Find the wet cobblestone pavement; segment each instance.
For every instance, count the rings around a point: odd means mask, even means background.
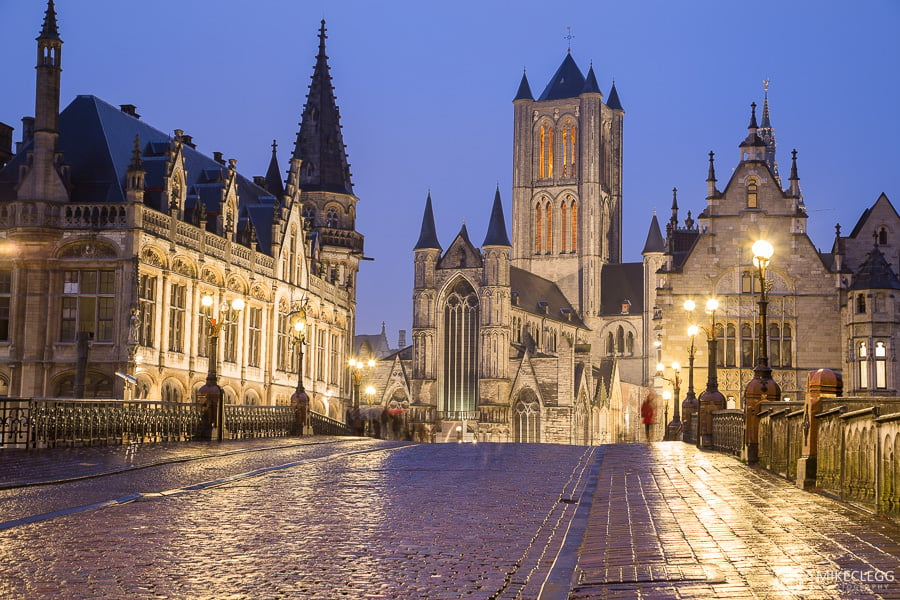
[[[5,490],[8,498],[29,493],[79,499],[91,489],[141,492],[134,501],[0,530],[0,598],[338,599],[343,598],[530,598],[583,600],[597,598],[900,598],[900,527],[741,464],[733,458],[678,443],[637,444],[588,448],[544,445],[402,445],[373,439],[299,440],[260,441],[230,450],[254,450],[245,457],[231,453],[180,463],[69,483]],[[145,464],[194,453],[198,448],[146,448],[139,449]],[[0,467],[14,464],[19,483],[27,480],[29,457],[0,454]],[[113,448],[59,456],[100,466],[102,456],[117,454]],[[175,475],[194,484],[164,490]],[[65,473],[65,460],[58,461],[54,476]],[[45,451],[32,457],[36,464],[48,459]],[[208,472],[221,478],[213,481],[201,477]],[[239,468],[256,469],[240,476]]]

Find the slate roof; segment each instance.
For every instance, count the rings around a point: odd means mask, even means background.
[[[166,153],[172,138],[167,134],[92,95],[79,95],[60,113],[58,148],[69,168],[71,185],[70,200],[74,203],[124,203],[126,172],[131,161],[135,137],[139,136],[145,179],[145,203],[162,211],[169,210],[161,196],[162,183],[166,169]],[[198,201],[204,202],[210,212],[218,212],[219,189],[227,167],[185,144],[183,150],[187,175],[188,209],[193,208]],[[257,233],[261,251],[270,253],[273,196],[243,176],[237,175],[237,187],[241,205],[238,218],[250,216]],[[14,201],[19,169],[34,144],[28,142],[0,173],[0,201]],[[247,212],[247,208],[254,205],[268,206],[268,210]]]
[[[523,72],[522,78],[514,100],[533,100],[533,96],[525,73]]]
[[[665,252],[665,244],[658,221],[656,213],[654,213],[652,217],[645,244],[642,253],[659,252]]]
[[[867,254],[866,258],[857,270],[850,286],[850,290],[893,289],[900,289],[900,279],[894,272],[879,248],[876,246]]]
[[[587,74],[582,91],[582,93],[598,93],[602,94],[599,88],[594,71],[592,65],[591,65]]]
[[[613,83],[606,103],[609,108],[617,110],[624,110],[621,104],[614,81]]]
[[[618,315],[622,314],[622,305],[625,300],[630,302],[629,315],[639,315],[644,311],[643,300],[643,263],[604,264],[601,273],[601,314],[605,316]]]
[[[510,266],[510,286],[512,294],[518,298],[517,302],[513,301],[513,306],[533,314],[540,315],[559,322],[569,323],[581,327],[585,327],[581,318],[555,283],[539,276],[519,268]],[[543,311],[539,303],[546,303],[546,312]]]
[[[431,198],[429,191],[426,201],[426,203],[419,238],[413,250],[424,249],[442,249],[437,237]]]
[[[567,54],[560,66],[547,85],[539,98],[540,101],[579,97],[585,85],[585,78],[576,64],[570,53]]]
[[[482,246],[487,246],[491,245],[498,246],[511,246],[507,233],[500,195],[499,186],[496,190],[490,219],[487,233]]]

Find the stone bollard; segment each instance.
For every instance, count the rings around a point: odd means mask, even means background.
[[[842,374],[828,369],[820,369],[808,374],[807,389],[802,426],[803,440],[801,455],[797,462],[796,481],[797,486],[806,489],[816,486],[818,425],[818,419],[814,416],[820,412],[820,403],[822,397],[836,397],[842,395]]]

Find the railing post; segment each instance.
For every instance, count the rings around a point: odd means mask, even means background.
[[[807,389],[802,426],[803,438],[801,455],[797,462],[796,477],[796,485],[804,489],[816,486],[818,427],[818,420],[816,416],[820,411],[821,398],[827,396],[834,397],[842,395],[842,375],[829,369],[820,369],[808,374]]]

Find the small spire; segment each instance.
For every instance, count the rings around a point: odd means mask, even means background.
[[[709,164],[707,182],[716,182],[715,172],[714,165],[714,152],[710,150],[709,155]]]
[[[507,233],[500,194],[499,183],[496,189],[488,228],[487,233],[482,246],[511,246]]]
[[[623,110],[619,97],[614,80],[613,80],[609,95],[606,103],[609,108],[616,110]]]
[[[54,0],[48,0],[48,2],[43,22],[41,33],[39,38],[59,39],[59,35],[54,3]]]
[[[534,100],[526,75],[524,66],[522,78],[515,97],[513,101],[520,100]]]
[[[797,165],[797,153],[796,149],[792,149],[792,166],[789,180],[790,184],[789,189],[792,196],[800,198],[801,194]]]
[[[134,140],[132,155],[131,161],[129,165],[129,171],[137,171],[142,169],[142,163],[140,145],[140,139],[138,134],[136,134]]]
[[[585,79],[584,86],[582,90],[582,94],[589,93],[602,94],[599,88],[595,74],[591,63],[588,73]]]
[[[655,209],[654,211],[642,254],[650,253],[663,252],[665,251],[665,245],[659,225]]]
[[[324,18],[320,22],[319,39],[319,56],[328,58],[325,55],[325,40],[327,39],[326,28],[326,22]]]
[[[427,196],[425,209],[423,217],[419,239],[415,245],[414,250],[427,249],[435,249],[440,250],[442,249],[439,243],[436,232],[431,196],[429,191]]]
[[[752,101],[751,106],[751,119],[747,129],[754,130],[758,129],[756,114],[756,103]]]
[[[269,166],[267,170],[265,178],[267,191],[277,198],[283,195],[285,191],[277,158],[277,141],[273,139],[272,146],[272,153]]]
[[[672,229],[676,229],[678,224],[678,215],[677,192],[677,188],[672,188],[673,196],[671,209],[671,213],[670,224]]]
[[[770,117],[769,112],[768,95],[769,79],[763,80],[764,88],[764,101],[762,117],[762,128],[771,128]]]

